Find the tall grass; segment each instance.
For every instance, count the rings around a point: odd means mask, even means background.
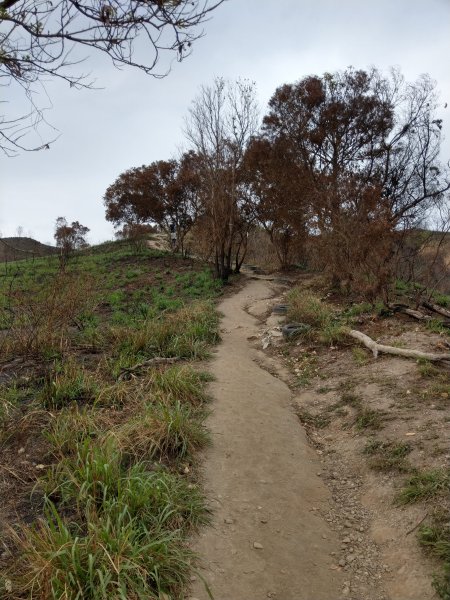
[[[80,277],[69,275],[57,274],[47,281],[45,285],[34,289],[16,289],[12,286],[8,293],[9,299],[7,308],[3,308],[3,313],[7,310],[9,317],[8,329],[2,340],[2,354],[7,357],[21,355],[27,356],[31,355],[43,357],[56,356],[66,351],[71,345],[70,329],[74,326],[74,321],[78,315],[91,309],[95,303],[92,280],[87,276]]]
[[[179,530],[168,530],[162,526],[158,529],[147,529],[145,522],[134,516],[128,505],[121,505],[117,501],[109,504],[108,513],[99,514],[91,507],[87,508],[83,525],[67,524],[51,504],[47,510],[46,519],[31,527],[23,527],[18,539],[22,551],[11,578],[12,598],[39,598],[43,600],[129,600],[160,599],[163,592],[174,598],[180,597],[180,591],[187,580],[193,553],[183,544]]]
[[[181,599],[194,558],[186,542],[187,533],[208,521],[209,514],[201,491],[183,461],[191,465],[195,452],[210,441],[204,426],[207,376],[186,365],[155,368],[134,372],[131,381],[116,381],[123,369],[157,356],[193,360],[207,358],[210,345],[219,339],[217,314],[211,302],[196,299],[215,296],[219,288],[207,272],[168,279],[161,273],[152,273],[161,283],[157,292],[147,284],[138,289],[138,278],[145,278],[150,265],[130,269],[130,253],[120,251],[109,257],[98,254],[80,256],[69,265],[67,275],[55,274],[56,265],[36,264],[36,272],[22,273],[20,283],[7,302],[0,300],[0,325],[9,328],[2,337],[5,357],[31,355],[40,361],[38,373],[29,391],[0,388],[0,420],[6,423],[27,410],[30,403],[40,403],[44,417],[35,429],[43,429],[45,464],[54,461],[35,486],[36,498],[45,498],[36,524],[17,526],[10,548],[15,561],[0,579],[0,596],[8,599],[37,598],[44,600],[102,600]],[[142,262],[152,257],[148,253],[139,257]]]
[[[158,356],[167,358],[174,357],[186,359],[204,359],[209,355],[208,346],[215,343],[219,340],[218,325],[218,316],[211,302],[196,302],[184,307],[173,313],[166,314],[160,319],[153,319],[145,321],[137,328],[111,328],[111,340],[115,362],[112,366],[113,374],[117,376],[123,368],[128,368],[141,361]]]
[[[207,431],[203,424],[205,412],[177,400],[173,404],[159,403],[149,406],[137,417],[128,421],[118,430],[117,435],[120,446],[125,453],[139,459],[179,460],[191,457],[195,451],[202,448],[208,444],[209,438]]]
[[[291,321],[308,324],[313,328],[307,335],[315,339],[322,344],[329,345],[339,342],[344,336],[342,328],[343,323],[339,319],[333,310],[331,306],[321,300],[310,291],[299,288],[294,288],[288,295],[288,307],[287,318]]]

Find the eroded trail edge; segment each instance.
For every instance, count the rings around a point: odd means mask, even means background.
[[[327,505],[329,492],[317,474],[320,469],[320,463],[291,407],[291,393],[286,384],[258,366],[256,352],[247,339],[258,333],[258,321],[246,312],[246,307],[276,295],[276,291],[267,280],[252,280],[237,294],[224,300],[218,309],[223,313],[221,343],[211,364],[211,371],[215,378],[210,390],[214,399],[208,424],[213,440],[213,446],[206,454],[204,464],[205,484],[213,510],[213,525],[202,532],[194,546],[203,561],[202,574],[208,582],[215,600],[254,600],[271,597],[286,600],[327,600],[341,598],[342,574],[333,569],[331,553],[339,546],[337,536],[319,514]],[[202,600],[209,597],[199,579],[194,584],[191,596]]]

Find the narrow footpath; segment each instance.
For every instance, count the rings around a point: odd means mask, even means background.
[[[219,308],[223,314],[222,339],[210,367],[216,381],[211,386],[213,401],[208,426],[212,434],[213,446],[205,453],[204,470],[205,484],[213,511],[213,524],[202,531],[194,546],[203,563],[201,574],[208,582],[215,600],[340,600],[344,575],[334,568],[331,553],[339,547],[339,539],[319,514],[318,509],[325,508],[330,494],[318,475],[321,465],[291,407],[291,392],[283,382],[258,366],[256,352],[248,339],[258,334],[258,320],[248,314],[246,309],[277,294],[270,281],[250,280],[241,291],[223,301]],[[192,600],[208,600],[208,594],[198,577],[191,592]]]

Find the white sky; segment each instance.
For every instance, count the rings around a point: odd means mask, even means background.
[[[423,73],[429,73],[437,82],[441,97],[441,110],[446,138],[442,158],[447,162],[450,156],[450,0],[254,0],[229,0],[213,13],[212,20],[205,24],[205,37],[196,42],[192,56],[176,65],[166,79],[158,80],[132,70],[118,71],[102,58],[92,57],[82,70],[92,69],[97,85],[105,89],[77,91],[55,81],[46,86],[54,108],[46,114],[47,120],[62,134],[50,150],[36,153],[24,153],[14,158],[0,157],[0,230],[3,236],[15,235],[18,225],[41,242],[52,242],[54,223],[58,216],[65,216],[69,221],[78,220],[91,229],[89,241],[93,243],[113,238],[113,227],[104,220],[103,195],[107,187],[126,169],[170,157],[184,144],[182,129],[184,116],[200,85],[211,83],[215,76],[248,78],[256,82],[263,116],[270,97],[279,85],[295,81],[307,75],[342,69],[350,65],[360,69],[373,65],[383,70],[395,65],[400,67],[406,78],[411,80]],[[13,96],[10,106],[21,101]],[[449,109],[442,109],[446,101]]]

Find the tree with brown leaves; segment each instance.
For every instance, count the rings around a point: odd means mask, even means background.
[[[56,245],[59,250],[60,266],[61,271],[64,271],[68,261],[74,251],[82,249],[88,246],[86,239],[86,236],[90,229],[82,225],[76,220],[69,225],[65,217],[58,217],[56,221],[54,237],[56,241]]]
[[[104,203],[106,207],[106,219],[114,223],[116,228],[122,226],[126,231],[135,230],[136,226],[149,225],[156,225],[167,234],[169,243],[174,251],[184,251],[184,240],[196,219],[199,208],[199,184],[195,154],[187,153],[182,156],[181,160],[157,161],[149,165],[131,169],[121,174],[107,190],[104,197]]]
[[[308,174],[297,160],[290,144],[282,139],[269,140],[263,137],[256,137],[251,142],[246,152],[244,164],[245,181],[257,220],[267,232],[274,247],[282,269],[288,269],[294,260],[301,257],[311,215],[312,192]]]
[[[411,223],[426,213],[435,202],[439,202],[450,185],[447,173],[438,162],[442,122],[435,118],[436,102],[435,85],[426,75],[413,84],[407,84],[398,71],[393,70],[389,77],[382,76],[378,70],[361,71],[350,68],[341,72],[307,77],[295,84],[284,85],[277,89],[269,104],[269,111],[264,120],[263,135],[272,142],[279,140],[291,145],[297,161],[309,175],[313,200],[314,226],[317,230],[324,263],[336,288],[345,282],[348,288],[353,286],[355,266],[376,249],[382,253],[376,262],[383,265],[378,274],[384,281],[372,281],[372,292],[389,279],[389,262],[393,255],[392,234],[400,224]]]

